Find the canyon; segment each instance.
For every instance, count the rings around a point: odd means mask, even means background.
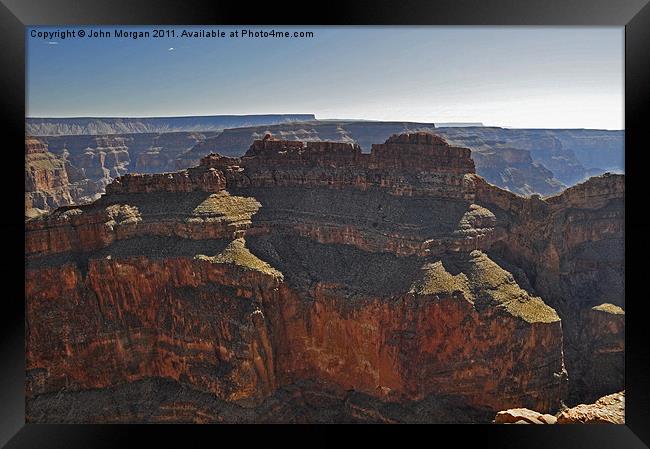
[[[103,194],[82,205],[49,204],[53,210],[26,220],[26,296],[27,422],[492,422],[498,411],[525,408],[547,414],[623,390],[624,324],[624,175],[606,174],[589,179],[552,196],[522,196],[498,187],[479,175],[477,152],[455,143],[438,130],[396,131],[370,144],[370,136],[402,125],[375,124],[360,127],[349,140],[297,139],[300,134],[256,134],[243,153],[238,145],[251,137],[250,129],[225,130],[216,134],[173,133],[187,150],[174,154],[193,166],[170,171],[171,157],[150,173],[132,173],[124,169],[135,156],[122,148],[138,138],[95,136],[90,142],[103,150],[80,161],[103,159]],[[52,137],[27,141],[27,154],[38,155],[62,178],[69,158]],[[74,195],[34,168],[32,178],[63,203]]]
[[[76,168],[66,159],[58,157],[47,150],[48,146],[38,139],[27,138],[25,144],[25,214],[27,218],[35,216],[55,208],[72,204],[83,204],[98,198],[103,190],[99,184],[88,179],[83,171]]]
[[[311,115],[295,115],[188,117],[146,119],[27,119],[26,158],[26,189],[37,202],[26,201],[26,216],[34,216],[62,205],[82,204],[96,198],[114,178],[126,173],[162,173],[191,167],[198,164],[201,158],[212,152],[234,157],[241,157],[253,142],[269,132],[283,139],[309,142],[326,141],[358,144],[364,153],[369,151],[372,144],[385,140],[392,135],[407,132],[435,132],[453,144],[472,149],[477,173],[489,182],[510,191],[523,195],[553,195],[592,176],[607,172],[620,173],[624,170],[623,149],[623,131],[585,130],[529,130],[474,126],[438,127],[432,123],[311,120]],[[51,164],[49,168],[42,161],[32,164],[32,160],[45,158],[28,150],[29,142],[44,146]],[[46,176],[63,189],[71,182],[70,191],[81,191],[75,197],[61,196],[44,180]],[[60,165],[67,166],[75,181],[60,178],[62,171],[55,168]],[[30,164],[42,166],[37,180],[29,169]],[[91,126],[97,120],[102,125]]]
[[[622,172],[624,168],[624,131],[575,129],[514,129],[480,126],[440,127],[431,123],[338,121],[333,120],[251,127],[243,127],[227,129],[184,154],[179,163],[179,169],[197,164],[200,158],[210,152],[233,156],[241,156],[254,140],[262,138],[267,132],[287,140],[310,141],[332,141],[358,143],[364,151],[369,151],[372,144],[386,139],[393,134],[407,132],[434,132],[455,145],[471,148],[477,173],[493,184],[522,195],[538,194],[547,195],[558,193],[566,187],[606,172]]]
[[[145,173],[171,171],[176,170],[176,160],[183,152],[192,148],[211,134],[183,132],[185,133],[149,133],[114,135],[82,135],[26,138],[25,162],[26,196],[25,212],[27,217],[37,216],[60,206],[83,204],[98,198],[113,179],[130,172]],[[78,192],[70,195],[59,193],[63,191]]]

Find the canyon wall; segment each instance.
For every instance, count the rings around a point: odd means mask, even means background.
[[[127,173],[156,173],[173,171],[178,157],[212,134],[192,133],[167,133],[163,134],[133,134],[129,135],[30,137],[26,137],[26,218],[63,206],[87,203],[99,197],[113,180]],[[45,148],[45,154],[36,147]]]
[[[477,201],[496,211],[497,220],[508,221],[508,233],[489,250],[491,255],[505,260],[523,269],[535,292],[544,298],[562,316],[565,341],[565,361],[569,372],[570,392],[568,402],[591,402],[603,395],[624,389],[624,282],[625,276],[624,243],[624,176],[607,174],[589,180],[566,190],[561,194],[542,200],[538,198],[522,198],[503,191],[480,180],[477,185]]]
[[[468,147],[477,153],[483,151],[500,153],[503,149],[514,148],[529,152],[533,162],[551,171],[555,179],[569,187],[590,177],[609,172],[622,173],[624,169],[624,130],[569,129],[508,129],[495,127],[439,128],[435,131],[452,143]],[[491,182],[500,186],[499,179],[486,177]],[[554,192],[536,191],[544,195],[560,191],[556,189]]]
[[[212,152],[234,157],[241,157],[255,140],[270,132],[285,140],[309,142],[338,142],[359,145],[364,154],[371,150],[372,145],[398,133],[435,132],[457,146],[471,148],[476,172],[489,182],[509,191],[523,195],[541,194],[545,196],[552,195],[593,175],[623,171],[623,132],[594,130],[528,130],[473,126],[438,128],[432,123],[297,120],[302,116],[278,118],[282,123],[271,121],[262,126],[252,126],[243,118],[230,124],[238,128],[224,129],[210,125],[215,121],[208,117],[189,117],[174,125],[174,118],[168,125],[152,126],[142,124],[122,129],[132,119],[105,119],[116,126],[92,128],[68,129],[69,133],[88,132],[84,135],[54,135],[37,137],[53,155],[66,161],[68,172],[74,171],[79,181],[83,180],[87,186],[95,185],[98,195],[115,178],[126,173],[158,173],[174,171],[198,165],[201,158]],[[48,193],[37,188],[32,195],[42,210],[49,210],[59,205],[80,204],[93,198],[82,194],[83,201],[45,201]],[[54,170],[51,175],[58,176],[59,171]],[[65,184],[65,180],[52,181]],[[182,129],[194,131],[173,131]]]
[[[59,157],[48,151],[48,146],[39,139],[27,138],[25,145],[25,214],[27,218],[39,215],[51,209],[72,204],[88,202],[97,198],[103,189],[100,185],[86,178],[83,171],[71,165],[67,159]]]
[[[609,209],[622,193],[622,176],[604,177],[549,200],[520,197],[489,184],[476,174],[469,149],[451,145],[431,133],[395,135],[365,153],[354,143],[280,141],[269,135],[254,142],[241,158],[206,155],[196,167],[169,174],[120,176],[107,187],[106,194],[92,204],[65,207],[26,223],[27,415],[28,422],[125,422],[490,422],[498,410],[520,407],[555,413],[568,396],[563,311],[554,308],[573,301],[549,287],[561,274],[562,261],[570,262],[575,274],[557,284],[559,289],[581,288],[608,265],[598,253],[593,264],[575,263],[584,258],[578,249],[616,234],[619,217]],[[605,357],[621,349],[622,326],[608,320],[610,311],[620,318],[622,310],[601,306],[584,315],[584,336],[571,342],[598,341],[590,350]],[[584,380],[606,364],[604,360],[576,368]],[[580,216],[586,225],[573,235],[565,223],[578,221]],[[605,221],[589,230],[586,224],[594,215]],[[553,249],[542,247],[546,237]]]
[[[333,141],[359,144],[364,152],[369,151],[373,143],[382,141],[394,134],[410,132],[430,132],[438,134],[454,145],[470,148],[473,152],[477,171],[480,175],[493,184],[522,195],[538,194],[551,195],[588,177],[608,172],[622,172],[624,168],[624,131],[540,129],[512,129],[479,126],[457,127],[438,127],[431,123],[330,121],[316,121],[307,123],[298,123],[228,129],[204,142],[186,153],[179,159],[177,167],[184,168],[198,164],[200,158],[211,152],[232,156],[241,156],[256,139],[260,139],[269,132],[286,140],[309,141]]]

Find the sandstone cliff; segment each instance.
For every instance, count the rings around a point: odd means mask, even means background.
[[[583,186],[558,199],[522,198],[491,185],[475,174],[469,149],[452,146],[436,135],[418,133],[394,136],[365,153],[354,143],[276,141],[271,135],[254,142],[242,158],[206,155],[197,167],[170,174],[120,176],[108,186],[106,195],[92,204],[63,208],[27,223],[26,314],[27,318],[28,418],[30,422],[136,421],[231,422],[358,422],[490,422],[498,410],[521,407],[555,413],[567,396],[567,373],[564,366],[562,314],[547,304],[548,281],[561,274],[555,268],[563,259],[577,260],[576,247],[601,241],[620,219],[607,210],[623,191],[609,176],[598,188]],[[594,213],[608,222],[559,241],[568,212],[587,221]],[[605,324],[592,327],[601,340],[593,353],[609,353],[605,348],[621,349],[618,329]],[[548,238],[558,256],[551,261],[536,239]],[[602,266],[573,265],[577,280]],[[119,398],[139,398],[125,414]],[[540,235],[522,235],[532,229]]]
[[[624,329],[624,277],[624,176],[605,174],[568,189],[561,194],[547,199],[517,197],[479,180],[477,186],[477,201],[493,209],[499,218],[507,223],[508,231],[504,238],[492,247],[490,254],[521,268],[526,274],[532,288],[554,308],[562,318],[565,341],[565,361],[571,374],[569,403],[592,401],[603,395],[623,389]]]
[[[68,160],[57,156],[48,151],[47,145],[37,138],[27,138],[25,146],[25,218],[33,217],[55,208],[62,206],[91,201],[99,196],[100,186],[85,178],[84,174],[70,164]]]
[[[98,198],[112,180],[129,172],[144,173],[155,173],[173,171],[178,157],[211,134],[191,133],[167,133],[163,134],[145,134],[94,136],[26,137],[26,216],[32,216],[65,205],[83,204]],[[43,146],[44,152],[38,149],[38,145]]]

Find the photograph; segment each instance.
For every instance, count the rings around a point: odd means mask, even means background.
[[[483,423],[510,424],[625,423],[625,225],[624,27],[304,26],[209,26],[38,26],[26,28],[25,210],[25,279],[26,423]]]
[[[26,26],[25,31],[25,419],[27,423],[236,423],[625,424],[625,28],[621,26],[88,26]]]

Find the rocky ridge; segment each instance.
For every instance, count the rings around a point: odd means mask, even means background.
[[[224,130],[181,156],[178,161],[178,168],[185,168],[198,164],[201,157],[213,152],[231,156],[242,156],[255,139],[262,139],[265,134],[270,133],[283,139],[309,142],[316,141],[333,141],[358,144],[366,153],[374,143],[385,140],[393,134],[421,132],[435,133],[455,145],[472,149],[478,174],[491,183],[521,195],[539,194],[550,195],[558,193],[566,187],[585,180],[589,177],[607,172],[622,172],[624,168],[624,131],[541,129],[510,129],[494,127],[440,127],[430,123],[391,122],[319,121],[300,123],[290,123],[260,127],[244,127]]]
[[[105,119],[114,124],[108,127],[69,129],[69,133],[87,133],[68,135],[46,135],[36,138],[47,147],[54,157],[64,160],[69,172],[74,172],[78,183],[82,181],[89,187],[96,186],[96,193],[90,196],[82,195],[78,200],[56,201],[36,200],[42,211],[65,204],[81,204],[104,192],[105,186],[124,173],[162,173],[196,166],[205,155],[215,152],[229,156],[241,157],[253,142],[270,132],[282,139],[309,142],[336,142],[358,144],[366,154],[373,144],[398,133],[435,132],[457,146],[471,148],[477,173],[489,182],[509,191],[524,195],[540,194],[545,196],[552,195],[588,177],[610,171],[620,173],[623,169],[623,132],[594,130],[524,130],[477,126],[457,127],[437,127],[432,123],[298,120],[299,116],[279,119],[281,123],[275,123],[272,115],[259,118],[269,124],[253,126],[242,117],[219,122],[236,128],[222,129],[212,117],[191,117],[170,119],[166,126],[158,126],[168,119],[147,119],[159,124],[131,126],[134,119]],[[49,193],[37,189],[32,196],[46,198]],[[55,131],[62,122],[53,119],[51,125]],[[31,131],[42,133],[39,125]],[[93,123],[91,119],[84,119],[87,126]],[[56,180],[62,185],[66,180]]]
[[[555,415],[544,414],[524,408],[506,410],[498,412],[495,418],[494,422],[498,424],[617,424],[625,424],[625,391],[624,391],[601,397],[592,404],[580,404],[571,408],[566,408]]]

